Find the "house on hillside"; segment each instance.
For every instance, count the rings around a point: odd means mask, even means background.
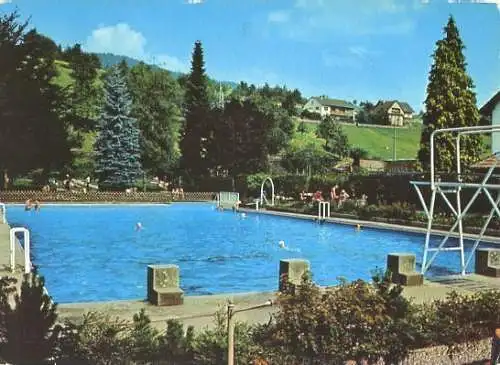
[[[402,102],[398,101],[398,103],[401,107],[403,111],[405,119],[410,120],[414,117],[415,112],[411,106],[406,102]]]
[[[322,118],[330,116],[337,120],[341,120],[350,121],[354,122],[357,108],[354,104],[343,100],[337,99],[332,99],[325,97],[313,97],[308,100],[308,102],[304,105],[303,109],[311,113],[315,113],[320,114]]]
[[[500,89],[491,99],[486,102],[484,106],[480,108],[480,113],[489,120],[492,125],[498,125],[500,129]],[[492,154],[500,153],[500,132],[492,132]]]
[[[378,119],[383,122],[380,124],[385,124],[393,126],[402,126],[408,123],[413,117],[414,111],[408,103],[395,100],[390,101],[386,101],[378,103],[373,110],[373,114],[378,116]]]

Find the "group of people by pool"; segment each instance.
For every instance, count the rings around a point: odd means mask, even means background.
[[[336,207],[340,207],[347,201],[351,198],[345,189],[341,189],[339,194],[338,191],[339,187],[340,186],[336,185],[331,188],[330,193],[330,197],[329,201]],[[306,202],[309,198],[314,202],[328,201],[324,199],[323,194],[321,190],[317,190],[317,191],[313,193],[309,193],[304,190],[300,194],[300,200]],[[366,194],[363,194],[360,200],[359,204],[364,205],[366,204],[368,198]]]
[[[40,202],[37,200],[33,201],[30,199],[28,199],[25,203],[25,211],[30,211],[32,210],[39,211],[41,206]]]

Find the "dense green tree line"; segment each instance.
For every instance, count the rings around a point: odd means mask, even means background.
[[[79,44],[63,49],[21,21],[17,12],[0,18],[0,165],[3,188],[15,177],[30,175],[44,184],[51,175],[69,174],[83,178],[88,175],[103,179],[102,168],[113,159],[116,166],[127,166],[132,170],[122,176],[141,176],[140,169],[148,176],[180,177],[194,188],[198,179],[216,175],[232,176],[268,171],[270,155],[284,155],[282,166],[289,171],[325,172],[331,170],[338,161],[350,156],[358,167],[361,156],[367,156],[363,149],[352,150],[340,125],[328,117],[320,123],[316,133],[310,133],[303,122],[296,131],[294,119],[299,105],[304,101],[300,91],[266,84],[260,87],[242,82],[233,88],[210,79],[206,74],[202,43],[195,42],[190,73],[180,77],[160,68],[140,62],[130,67],[124,62],[116,68],[102,69],[98,56],[83,51]],[[465,72],[465,59],[462,53],[463,46],[454,22],[450,17],[444,40],[438,41],[430,75],[421,150],[419,156],[424,168],[429,157],[427,141],[431,132],[438,127],[477,125],[479,119],[470,77]],[[109,96],[116,92],[111,90],[108,75],[118,71],[122,75],[130,108],[125,117],[135,121],[139,149],[128,155],[115,151],[103,160],[103,134],[113,135],[121,141],[120,133],[102,128],[116,128],[104,120],[113,118]],[[449,135],[438,138],[437,162],[440,170],[451,170],[454,145],[449,144]],[[475,136],[463,137],[464,163],[470,164],[478,159],[482,141]],[[357,121],[376,118],[373,104],[364,102]],[[70,70],[71,81],[65,86],[55,81],[62,66]],[[135,178],[127,178],[116,186],[107,185],[109,189],[133,187]],[[137,163],[129,159],[138,152]],[[121,144],[111,141],[109,146]]]

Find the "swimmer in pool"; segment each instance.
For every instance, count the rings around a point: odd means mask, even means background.
[[[246,218],[246,214],[245,213],[241,213],[241,218]]]
[[[285,243],[283,240],[280,240],[279,243],[279,247],[283,249],[284,249],[286,248]]]
[[[361,225],[359,224],[357,224],[355,229],[357,230],[355,231],[360,231],[361,229]]]
[[[142,228],[142,224],[141,222],[137,222],[135,228],[136,231],[138,231],[142,230],[143,226]]]

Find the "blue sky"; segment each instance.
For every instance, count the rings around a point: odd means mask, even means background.
[[[479,4],[456,0],[210,0],[204,0],[202,4],[188,4],[196,0],[0,0],[0,12],[8,11],[17,8],[23,17],[31,16],[31,25],[63,45],[81,43],[89,51],[122,54],[156,63],[177,71],[188,71],[193,44],[196,39],[203,41],[207,72],[212,77],[224,80],[277,84],[300,89],[305,96],[322,95],[349,100],[399,99],[407,101],[417,110],[421,109],[436,40],[442,38],[442,30],[450,13],[454,16],[466,47],[465,51],[469,72],[475,83],[480,106],[500,88],[500,0],[486,0],[490,4]]]

